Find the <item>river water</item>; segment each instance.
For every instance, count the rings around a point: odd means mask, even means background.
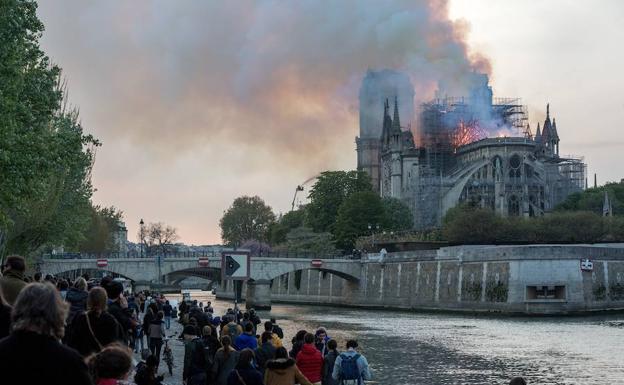
[[[362,352],[367,358],[373,371],[374,383],[388,385],[437,384],[507,384],[513,376],[522,375],[532,384],[624,384],[624,315],[549,318],[487,317],[342,308],[343,307],[289,305],[274,304],[271,312],[259,312],[263,321],[274,316],[285,331],[285,347],[290,348],[290,340],[299,328],[313,332],[319,325],[327,328],[330,337],[336,338],[341,350],[347,338],[357,338]],[[212,300],[216,313],[221,314],[233,304],[223,301],[217,301],[205,292],[194,292],[192,296],[200,301]]]

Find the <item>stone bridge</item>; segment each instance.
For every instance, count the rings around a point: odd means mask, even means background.
[[[158,259],[158,257],[144,258],[110,258],[106,259],[86,258],[43,258],[38,266],[43,274],[62,275],[70,273],[78,273],[96,270],[114,273],[136,282],[147,283],[174,282],[179,281],[185,277],[195,276],[207,279],[213,282],[220,282],[222,287],[226,286],[226,282],[221,282],[221,257],[216,255],[207,257],[169,257]],[[347,259],[316,259],[292,257],[287,258],[273,257],[251,258],[250,280],[246,284],[247,291],[246,295],[248,307],[251,302],[255,308],[265,308],[270,307],[270,286],[272,281],[281,276],[298,271],[313,270],[334,275],[354,283],[359,282],[361,274],[361,265],[359,260]]]

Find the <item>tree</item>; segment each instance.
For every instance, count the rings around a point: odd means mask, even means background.
[[[270,226],[268,240],[271,245],[277,245],[286,242],[287,234],[294,229],[303,226],[305,218],[305,209],[298,209],[287,213],[280,216],[278,220]]]
[[[595,188],[591,188],[570,195],[561,203],[557,206],[556,211],[590,211],[602,216],[605,193],[607,191],[609,198],[615,216],[624,214],[624,182],[618,183],[608,183],[602,186]]]
[[[383,226],[384,230],[395,231],[410,230],[413,226],[413,216],[409,206],[408,206],[400,200],[395,198],[383,198],[382,203],[384,210],[384,222]]]
[[[272,210],[260,197],[256,196],[251,197],[247,196],[243,196],[235,199],[232,205],[224,214],[220,221],[221,235],[223,242],[230,245],[239,247],[246,240],[254,239],[263,242],[268,240],[268,231],[270,227],[275,221],[275,215]]]
[[[155,252],[165,256],[173,245],[179,238],[177,231],[174,227],[165,224],[161,222],[151,223],[147,225],[144,231],[145,241],[144,241],[147,247],[147,255],[152,254]]]
[[[94,158],[94,150],[100,143],[91,136],[83,134],[76,111],[67,109],[64,88],[60,81],[61,68],[51,65],[48,58],[38,47],[43,27],[36,14],[37,5],[34,1],[20,0],[5,0],[0,7],[0,128],[0,174],[2,178],[0,185],[0,254],[13,253],[29,254],[46,245],[63,245],[70,248],[77,246],[83,239],[83,230],[89,225],[92,189],[90,181],[90,173]]]
[[[243,242],[240,248],[250,250],[250,255],[253,257],[257,257],[262,255],[266,256],[271,251],[271,247],[267,244],[256,240],[248,240]]]
[[[500,219],[492,210],[475,207],[465,206],[461,205],[449,210],[445,216],[443,222],[443,235],[445,239],[451,243],[460,244],[487,244],[494,243],[497,238],[497,233],[501,225]]]
[[[384,206],[378,194],[372,191],[363,191],[353,193],[346,198],[338,210],[338,216],[335,224],[334,235],[337,247],[347,251],[352,249],[358,236],[364,235],[370,232],[368,226],[383,225],[385,218]]]
[[[365,171],[325,171],[318,177],[309,194],[310,203],[306,207],[306,225],[318,232],[332,232],[337,219],[338,211],[343,201],[353,193],[365,191],[372,191],[371,179]]]
[[[281,251],[309,253],[316,255],[327,255],[336,253],[335,243],[332,234],[327,232],[320,233],[312,231],[311,229],[304,226],[293,228],[286,236],[286,242],[272,250],[277,251]]]
[[[117,228],[118,224],[122,219],[123,213],[114,207],[107,207],[95,206],[91,208],[91,219],[88,227],[84,234],[85,238],[78,247],[78,251],[88,253],[99,253],[111,251],[113,248],[113,235]]]

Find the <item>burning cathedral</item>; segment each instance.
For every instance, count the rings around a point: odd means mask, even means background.
[[[360,135],[356,138],[358,170],[366,171],[370,176],[374,187],[382,197],[398,198],[406,203],[414,213],[414,229],[428,229],[438,227],[445,213],[451,208],[464,202],[493,210],[503,216],[539,216],[550,211],[570,194],[586,187],[586,167],[582,158],[560,155],[560,140],[555,118],[551,117],[549,105],[543,125],[538,123],[534,134],[529,124],[527,108],[517,98],[494,98],[487,75],[474,74],[467,95],[456,97],[440,97],[421,105],[418,114],[414,114],[414,89],[406,74],[390,70],[367,72],[360,90]],[[411,121],[416,120],[418,129],[412,130]]]

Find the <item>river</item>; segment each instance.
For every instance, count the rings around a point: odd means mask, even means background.
[[[388,385],[437,384],[507,384],[512,376],[523,375],[530,384],[624,384],[624,315],[536,318],[522,317],[480,317],[446,314],[390,311],[321,306],[274,304],[271,312],[259,312],[263,321],[274,316],[285,331],[285,347],[290,348],[290,338],[300,329],[313,331],[320,326],[327,328],[330,337],[337,338],[340,350],[348,337],[357,339],[363,354],[367,357],[374,375],[374,383]],[[216,314],[222,314],[232,303],[216,300],[208,293],[196,291],[191,295],[201,301],[212,300]]]

